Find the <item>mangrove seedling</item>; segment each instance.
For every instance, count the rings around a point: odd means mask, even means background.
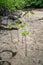
[[[21,23],[20,27],[23,29],[25,27],[26,23],[24,22],[25,23]]]
[[[12,24],[10,23],[9,22],[7,26],[9,26],[7,27],[11,29],[12,28]],[[12,38],[12,34],[11,30],[10,30],[11,42],[13,42]]]
[[[36,14],[35,13],[33,10],[29,12],[32,14]]]
[[[28,31],[25,31],[21,33],[23,37],[24,35],[25,39],[25,56],[27,56],[27,47],[26,38],[29,33]]]
[[[29,22],[31,19],[31,15],[34,15],[36,13],[32,10],[30,11],[29,12]]]
[[[35,13],[33,10],[28,12],[30,13],[29,18],[30,16],[30,15],[34,15]]]
[[[25,14],[23,16],[25,16],[27,14],[29,15],[29,22],[31,19],[30,19],[31,17],[30,15],[34,15],[36,13],[32,9],[31,11],[26,11]],[[28,14],[29,13],[29,14]]]
[[[23,16],[24,16],[29,13],[31,14],[35,14],[36,13],[32,10],[30,11],[26,11]]]
[[[19,27],[19,23],[17,22],[13,25],[17,28],[18,28]],[[17,33],[18,41],[19,43],[19,30],[17,29]]]
[[[25,27],[26,23],[22,23],[20,26],[20,27],[22,30],[23,33],[23,28]],[[22,45],[23,43],[23,35],[22,37]]]

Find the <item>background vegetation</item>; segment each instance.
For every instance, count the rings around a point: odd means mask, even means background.
[[[12,10],[19,9],[32,7],[36,8],[36,7],[40,8],[43,7],[43,0],[0,0],[0,10],[7,9]]]

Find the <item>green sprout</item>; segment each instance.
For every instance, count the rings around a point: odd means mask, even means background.
[[[26,36],[30,33],[27,31],[25,31],[21,33],[23,37],[24,35],[25,39],[25,56],[27,56],[27,47],[26,40]]]
[[[10,22],[7,26],[11,29],[12,28],[12,24]]]
[[[23,16],[24,16],[29,13],[31,14],[35,14],[36,13],[32,10],[30,11],[26,11]]]
[[[19,23],[17,22],[13,25],[18,28],[19,27]]]
[[[17,28],[19,27],[19,23],[17,22],[13,25]],[[18,41],[19,43],[19,31],[17,29],[17,33]]]
[[[22,36],[26,36],[30,33],[28,31],[24,31],[23,33],[22,31]]]
[[[22,28],[24,28],[26,24],[27,23],[23,23],[19,26]]]
[[[7,26],[9,26],[7,27],[11,29],[12,28],[12,24],[10,23],[9,22]],[[11,42],[13,42],[12,37],[12,35],[11,30],[10,30]]]
[[[36,13],[32,10],[31,12],[30,10],[30,14],[34,14]]]
[[[30,18],[30,14],[33,15],[36,13],[32,10],[30,11],[29,12],[29,20]]]
[[[25,27],[26,23],[25,22],[21,24],[20,27],[21,29],[22,27],[22,32],[24,27]],[[22,37],[22,45],[23,43],[23,35]]]

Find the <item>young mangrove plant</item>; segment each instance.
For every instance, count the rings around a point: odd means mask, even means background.
[[[31,15],[34,15],[35,13],[33,10],[31,11],[29,11],[29,22],[31,19]]]
[[[7,27],[11,29],[12,28],[12,24],[10,23],[9,22],[7,26],[9,26]],[[12,34],[11,30],[10,30],[11,42],[13,42],[12,38]]]
[[[25,27],[26,23],[24,22],[25,23],[21,23],[20,27],[23,29]]]
[[[24,28],[26,24],[26,23],[22,23],[20,26],[20,28],[22,29],[22,33]],[[22,37],[22,45],[23,43],[23,35]]]
[[[23,17],[26,16],[27,26],[28,28],[28,22],[30,22],[31,22],[31,17],[32,16],[35,14],[34,10],[29,10],[31,11],[26,11],[23,16]],[[27,18],[28,16],[28,20],[27,22]],[[30,27],[31,25],[31,23],[30,23]],[[27,14],[28,14],[28,15],[27,16]],[[31,29],[30,28],[30,30],[31,30]]]
[[[31,14],[35,14],[36,13],[32,10],[30,11],[26,11],[23,16],[24,16],[29,13]]]
[[[31,19],[31,15],[34,15],[36,13],[32,10],[30,11],[26,11],[24,15],[22,16],[24,16],[29,13],[29,22]]]
[[[32,22],[32,20],[31,15],[32,17],[35,13],[33,10],[31,11],[29,11],[29,22]],[[30,31],[31,29],[31,23],[30,24]]]
[[[32,14],[36,14],[35,13],[33,10],[29,12]]]
[[[16,21],[14,25],[17,29],[19,27],[19,23],[17,22]],[[19,30],[17,30],[17,31],[18,43],[19,41]]]
[[[25,31],[21,33],[23,37],[24,35],[25,39],[25,56],[27,56],[27,45],[26,41],[27,43],[26,38],[29,33],[28,31]]]

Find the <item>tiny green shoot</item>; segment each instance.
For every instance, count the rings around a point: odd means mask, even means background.
[[[20,27],[22,30],[23,33],[23,28],[25,27],[26,23],[24,22],[22,23],[21,23]],[[22,45],[23,43],[23,35],[22,37]]]
[[[26,11],[24,15],[23,14],[23,18],[27,13],[31,14],[35,14],[36,13],[32,10],[30,11]]]
[[[23,37],[24,35],[25,39],[25,56],[27,56],[27,48],[26,37],[29,33],[28,31],[25,31],[21,33]]]
[[[30,10],[30,14],[34,14],[36,13],[32,10],[31,12]]]
[[[25,31],[21,33],[23,37],[24,36],[26,36],[30,33],[27,31]]]
[[[19,26],[23,29],[25,27],[26,23],[23,23]]]
[[[9,22],[7,26],[11,29],[12,28],[12,24],[10,23]]]
[[[7,26],[9,26],[7,27],[11,29],[12,28],[12,24],[10,23],[9,22]],[[11,42],[13,42],[12,37],[12,35],[11,30],[10,30]]]
[[[19,27],[19,23],[17,22],[13,25],[18,28]]]
[[[14,26],[17,28],[19,27],[19,23],[17,22],[15,22]],[[17,31],[18,43],[19,41],[19,31],[17,29]]]

